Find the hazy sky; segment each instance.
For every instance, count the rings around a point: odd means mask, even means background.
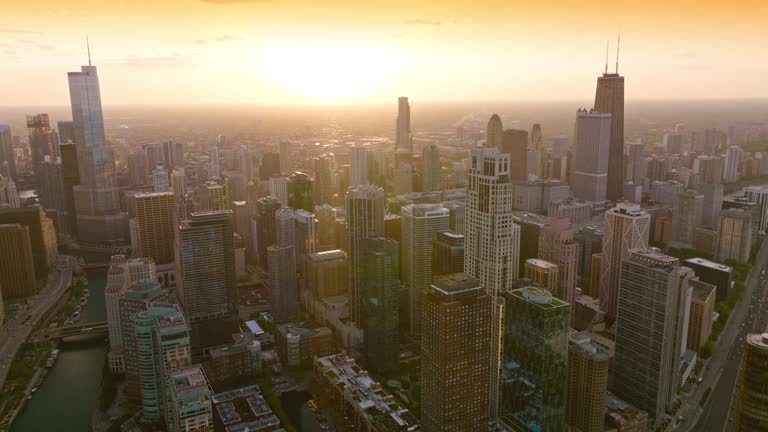
[[[228,0],[37,0],[33,3],[3,0],[0,30],[0,105],[61,105],[69,103],[66,73],[86,63],[85,35],[90,35],[93,63],[99,67],[104,105],[229,103],[272,104],[391,102],[403,94],[415,101],[472,100],[589,99],[593,95],[596,76],[604,69],[606,40],[610,39],[610,70],[614,68],[617,32],[622,32],[620,72],[627,77],[627,99],[768,98],[768,55],[764,49],[768,36],[768,9],[763,0],[710,1],[706,0],[613,0],[442,1]]]

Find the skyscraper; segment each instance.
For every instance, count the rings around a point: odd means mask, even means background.
[[[498,114],[493,114],[489,120],[487,127],[485,147],[496,148],[501,149],[503,141],[503,125],[501,120]]]
[[[311,213],[314,209],[314,206],[312,196],[312,179],[306,174],[298,171],[293,173],[288,177],[286,186],[287,200],[287,206],[296,210],[301,209]]]
[[[269,191],[270,195],[278,199],[281,204],[281,207],[288,207],[288,177],[273,177],[269,179]]]
[[[737,424],[739,432],[753,431],[758,432],[764,432],[768,423],[768,414],[765,400],[768,393],[768,332],[760,334],[747,335],[742,363],[743,372],[741,378],[739,395]]]
[[[540,259],[533,258],[526,260],[524,267],[525,271],[524,275],[525,279],[531,280],[535,285],[546,289],[551,292],[555,292],[559,287],[559,281],[558,266],[551,262]]]
[[[268,196],[258,200],[256,204],[256,213],[254,217],[256,224],[256,236],[254,248],[256,252],[258,265],[264,270],[268,270],[268,255],[267,248],[275,243],[275,212],[281,208],[281,203],[276,197]]]
[[[362,146],[362,143],[357,142],[351,150],[351,171],[350,186],[364,185],[368,183],[366,148]]]
[[[275,243],[267,248],[269,267],[269,284],[272,307],[272,314],[276,322],[287,321],[299,311],[296,271],[297,267],[295,248],[295,230],[294,211],[289,208],[282,208],[275,213]]]
[[[528,177],[527,160],[528,136],[528,132],[524,130],[511,129],[503,130],[502,139],[502,146],[498,148],[502,152],[510,155],[510,166],[509,175],[512,180],[526,181]]]
[[[433,276],[445,275],[464,272],[464,261],[465,257],[464,242],[464,235],[456,233],[452,231],[438,232],[433,244],[432,271]]]
[[[168,192],[170,189],[170,180],[168,172],[163,166],[158,166],[153,169],[152,174],[152,180],[153,192],[157,193],[164,192]]]
[[[334,170],[334,154],[325,154],[313,159],[313,200],[317,205],[328,204],[332,204],[332,198],[334,194],[332,180],[332,174]]]
[[[369,185],[349,187],[346,197],[346,220],[349,239],[348,250],[350,257],[351,286],[350,299],[350,316],[352,321],[362,324],[363,301],[364,273],[365,239],[384,236],[385,197],[383,188]]]
[[[16,179],[16,163],[15,152],[13,146],[13,140],[10,126],[6,125],[0,125],[0,174],[1,174],[12,179]]]
[[[537,123],[532,126],[531,132],[529,136],[530,140],[529,150],[535,153],[533,172],[540,178],[543,176],[542,171],[543,143],[543,137],[541,125]],[[529,172],[531,172],[531,168],[529,165]]]
[[[421,337],[422,350],[421,355],[422,384],[421,403],[421,426],[425,432],[451,431],[458,432],[478,432],[488,430],[489,415],[488,406],[491,326],[492,317],[488,312],[493,301],[484,287],[480,286],[477,280],[461,273],[437,277],[422,294],[423,318]]]
[[[442,190],[442,168],[439,147],[436,145],[429,145],[422,148],[422,191],[428,192]]]
[[[79,241],[89,244],[118,244],[126,242],[127,216],[120,212],[113,148],[105,139],[98,75],[96,67],[91,65],[89,59],[89,66],[81,66],[81,72],[68,72],[69,87],[79,170],[79,184],[73,187]]]
[[[133,231],[135,225],[135,242],[133,249],[138,257],[152,258],[158,265],[173,264],[175,259],[174,250],[174,245],[176,222],[174,215],[175,203],[174,194],[169,192],[149,193],[134,195],[135,217],[131,222]]]
[[[46,160],[39,166],[39,170],[37,174],[39,191],[39,198],[48,215],[54,220],[58,233],[65,234],[70,234],[70,220],[69,209],[66,200],[66,196],[63,164],[59,161]]]
[[[407,154],[412,154],[411,126],[410,109],[409,101],[407,97],[398,97],[398,113],[396,123],[396,143],[395,150],[407,150]]]
[[[573,170],[571,182],[574,197],[589,201],[602,202],[606,200],[608,184],[609,158],[612,128],[612,115],[595,111],[578,110],[575,128],[575,145],[573,161]]]
[[[739,146],[732,145],[728,147],[725,159],[725,163],[723,179],[726,182],[733,182],[739,180],[740,174],[739,165],[740,165],[743,153]]]
[[[506,292],[503,356],[503,399],[501,416],[504,422],[513,424],[513,430],[528,431],[563,431],[565,427],[567,387],[568,340],[570,316],[570,306],[544,289],[529,286]]]
[[[145,152],[136,152],[128,155],[128,178],[130,186],[143,186],[147,184],[147,181],[149,169],[147,163],[147,157]]]
[[[566,409],[566,423],[581,432],[603,432],[604,427],[611,355],[605,347],[593,341],[589,332],[580,332],[571,334],[569,339],[568,360],[568,395]]]
[[[2,295],[5,299],[26,297],[35,294],[37,287],[34,264],[30,239],[30,230],[28,226],[19,224],[0,224],[0,285],[2,289]]]
[[[760,233],[765,232],[768,225],[768,187],[764,186],[749,186],[744,189],[745,195],[748,200],[752,202],[760,205],[760,215],[758,227]]]
[[[280,173],[284,174],[288,174],[293,172],[293,160],[292,162],[293,144],[289,141],[281,141],[278,145],[279,163]]]
[[[613,392],[624,400],[647,412],[654,420],[654,428],[662,424],[665,412],[670,410],[679,380],[679,361],[687,332],[683,335],[683,323],[687,318],[687,306],[683,300],[684,292],[689,291],[688,281],[681,278],[684,272],[691,273],[689,269],[680,266],[677,258],[644,249],[632,249],[622,263],[618,307],[615,357],[613,375]]]
[[[624,77],[618,74],[618,52],[615,73],[608,73],[606,64],[606,72],[597,81],[594,110],[603,113],[611,113],[611,136],[608,157],[607,188],[606,196],[608,200],[616,201],[620,199],[623,191],[624,143]]]
[[[28,133],[29,145],[34,172],[37,178],[39,176],[40,166],[43,162],[46,155],[55,160],[53,152],[51,147],[50,136],[51,131],[49,118],[48,114],[39,114],[35,115],[26,115]]]
[[[650,231],[650,215],[640,208],[639,204],[625,203],[621,203],[606,212],[605,233],[603,239],[602,273],[600,277],[600,289],[599,296],[602,310],[606,312],[609,321],[613,322],[617,316],[619,294],[618,290],[621,283],[622,261],[630,256],[629,250],[635,249],[646,250],[648,246]]]
[[[419,335],[421,322],[421,293],[430,285],[432,274],[432,263],[433,245],[438,233],[448,230],[449,220],[449,211],[441,205],[431,204],[410,204],[401,209],[403,264],[401,268],[401,280],[409,289],[409,315],[410,331],[412,335]]]
[[[191,326],[193,357],[198,358],[206,348],[229,342],[231,334],[237,332],[238,320],[238,309],[234,249],[234,236],[231,210],[194,212],[178,228],[175,252],[177,268],[177,289],[178,295]]]
[[[184,168],[184,147],[183,143],[171,141],[162,142],[163,159],[165,163],[164,165],[167,171],[170,172],[177,168]]]
[[[221,173],[220,172],[220,165],[219,150],[218,146],[215,145],[210,147],[208,152],[209,154],[208,170],[208,174],[209,178],[219,178]]]
[[[558,265],[559,284],[553,291],[556,297],[560,298],[572,305],[576,295],[579,251],[579,245],[575,240],[575,227],[571,224],[569,219],[564,217],[552,217],[540,232],[538,240],[538,257]]]
[[[704,196],[691,190],[678,193],[676,204],[673,213],[673,232],[675,241],[690,246],[694,243],[695,228],[701,224],[701,218],[703,210],[703,206]]]
[[[365,354],[367,363],[371,369],[380,373],[386,373],[396,371],[399,366],[399,272],[399,246],[396,241],[382,237],[377,237],[364,240],[364,255],[365,276],[363,289],[364,295],[364,316]]]
[[[724,261],[728,259],[733,259],[743,262],[747,262],[750,256],[752,241],[752,227],[751,214],[743,209],[734,208],[720,211],[715,244],[715,256],[718,261]]]
[[[510,179],[510,155],[501,153],[497,148],[480,147],[472,149],[472,163],[469,173],[465,222],[465,272],[477,280],[488,292],[492,299],[490,312],[491,324],[491,348],[489,375],[490,382],[488,406],[490,418],[496,418],[498,414],[501,384],[500,380],[502,339],[503,335],[500,330],[503,317],[503,301],[500,294],[511,287],[512,283],[519,275],[520,227],[513,222],[513,185]]]

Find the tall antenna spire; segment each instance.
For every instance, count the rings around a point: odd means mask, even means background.
[[[91,57],[90,52],[89,39],[87,35],[86,37],[87,46],[88,56],[88,61],[90,67],[91,65]]]
[[[616,74],[618,75],[619,56],[620,44],[620,34],[619,32],[617,45],[616,64]]]
[[[607,74],[608,63],[609,49],[609,41],[606,41],[606,48],[605,65],[604,74]]]

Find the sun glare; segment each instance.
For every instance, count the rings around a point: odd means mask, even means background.
[[[313,45],[271,46],[262,48],[259,52],[258,62],[263,74],[270,80],[289,91],[305,98],[323,101],[347,100],[368,94],[395,78],[402,66],[402,54],[397,48],[377,44],[346,46],[311,44]]]

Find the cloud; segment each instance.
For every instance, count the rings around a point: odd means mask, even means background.
[[[443,22],[435,20],[425,19],[411,19],[405,21],[405,24],[411,26],[440,26],[444,23]]]
[[[0,28],[0,33],[13,34],[39,34],[39,32],[35,31],[26,30],[18,29],[4,28]]]
[[[195,43],[198,44],[221,43],[244,40],[241,36],[231,35],[222,35],[209,39],[204,39],[196,40]]]
[[[272,0],[199,0],[205,3],[213,4],[217,5],[240,4],[253,4],[268,3]]]
[[[176,68],[190,63],[192,59],[179,55],[171,55],[167,56],[135,57],[111,61],[111,63],[115,63],[123,66],[137,68]]]

